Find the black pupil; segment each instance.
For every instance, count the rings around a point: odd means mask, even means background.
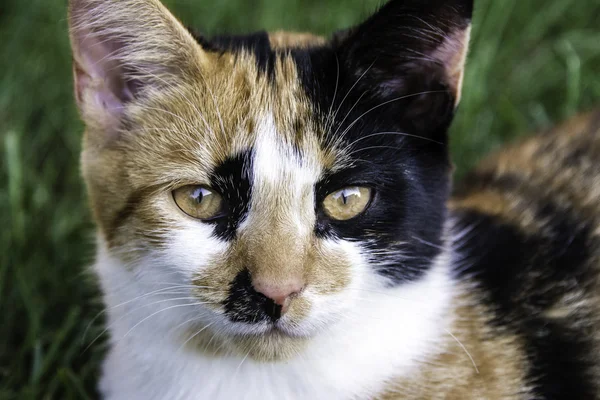
[[[194,192],[193,196],[196,202],[199,204],[201,203],[204,197],[203,191],[202,189],[198,189]]]

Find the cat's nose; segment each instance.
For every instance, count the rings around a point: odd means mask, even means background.
[[[292,279],[285,282],[276,284],[271,283],[260,280],[253,280],[252,284],[255,291],[263,295],[273,302],[279,309],[280,313],[283,314],[288,310],[291,298],[300,293],[304,287],[304,283],[299,279]]]

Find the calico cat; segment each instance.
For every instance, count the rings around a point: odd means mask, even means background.
[[[362,24],[326,39],[306,34],[277,33],[209,38],[193,35],[156,0],[71,0],[69,20],[73,52],[76,101],[86,125],[82,157],[83,173],[98,230],[96,270],[107,306],[110,346],[99,388],[105,399],[591,399],[600,397],[599,265],[600,251],[600,112],[580,117],[561,129],[531,138],[487,159],[450,197],[452,168],[448,152],[448,129],[459,101],[473,6],[472,0],[392,0]]]

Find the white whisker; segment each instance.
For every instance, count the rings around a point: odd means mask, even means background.
[[[127,331],[125,335],[121,338],[121,340],[125,339],[134,329],[147,320],[152,317],[160,313],[171,309],[185,307],[196,306],[205,304],[209,304],[205,302],[194,302],[196,303],[182,304],[174,305],[157,311],[151,314],[140,321]]]
[[[462,348],[469,358],[477,374],[479,374],[479,370],[473,358],[469,352],[460,340],[448,330],[444,329],[459,345]]]
[[[329,110],[327,114],[327,119],[329,120],[327,124],[326,130],[329,130],[331,126],[333,126],[334,121],[332,113],[333,107],[334,106],[337,95],[339,83],[340,71],[339,59],[337,53],[335,53],[336,65],[336,81],[333,98],[332,99]]]
[[[357,80],[348,91],[338,106],[332,118],[332,121],[335,121],[340,110],[345,101],[352,91],[360,82],[366,74],[367,74],[374,64],[373,62],[359,77]],[[342,125],[339,125],[337,130],[336,128],[336,133],[338,132],[339,128]],[[334,138],[337,135],[333,135]],[[345,117],[344,120],[346,119]]]
[[[348,150],[355,146],[357,143],[375,136],[391,135],[395,136],[410,137],[421,139],[432,142],[438,144],[443,145],[443,143],[434,140],[423,136],[415,135],[403,132],[379,132],[373,133],[368,135],[362,136],[347,145],[344,151]]]
[[[172,290],[180,288],[179,284],[177,286],[172,286],[165,288],[160,289],[141,295],[129,300],[110,307],[105,308],[101,311],[89,322],[87,327],[82,336],[82,344],[89,329],[94,322],[103,314],[109,311],[123,306],[131,303],[135,301],[152,295],[177,294],[184,293],[188,290],[174,291]]]
[[[426,91],[414,93],[397,97],[383,102],[371,108],[364,112],[360,115],[342,132],[341,137],[344,137],[351,128],[361,119],[368,114],[379,108],[392,103],[395,102],[412,97],[429,94],[446,93],[446,91],[438,90],[436,91]]]
[[[215,324],[215,322],[213,322],[206,325],[202,328],[200,329],[192,335],[181,345],[177,351],[178,352],[185,347],[185,345],[211,326]]]
[[[84,353],[105,333],[118,322],[135,312],[143,308],[171,301],[186,300],[197,300],[197,297],[182,297],[178,298],[168,298],[145,304],[143,304],[127,312],[111,323],[106,326],[88,345],[83,351]],[[209,302],[203,302],[201,303],[192,303],[195,304],[212,304]],[[178,294],[177,292],[172,294]]]

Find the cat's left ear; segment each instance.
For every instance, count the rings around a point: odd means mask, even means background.
[[[468,47],[473,6],[473,0],[391,0],[364,23],[333,39],[337,52],[341,56],[347,73],[358,81],[363,90],[368,91],[379,100],[405,97],[411,100],[406,103],[406,117],[412,119],[419,125],[428,123],[424,120],[419,124],[419,118],[429,121],[436,118],[442,118],[441,114],[450,115],[460,100],[464,68]],[[444,91],[444,96],[435,95]]]

